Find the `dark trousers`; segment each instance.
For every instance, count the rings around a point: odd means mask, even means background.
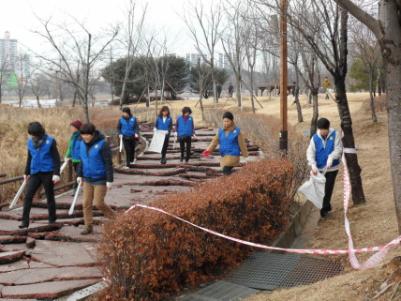
[[[323,206],[322,211],[329,212],[327,211],[331,211],[331,200],[337,175],[338,175],[338,171],[334,171],[330,172],[327,172],[325,175],[326,179],[325,190],[325,196],[323,200]]]
[[[54,185],[52,179],[53,173],[39,173],[31,176],[27,185],[27,189],[24,202],[22,221],[24,224],[29,225],[29,218],[33,199],[36,192],[37,192],[41,185],[43,185],[46,195],[49,215],[48,218],[49,222],[52,223],[56,221],[56,208],[54,192]]]
[[[162,154],[162,159],[166,159],[166,156],[169,143],[170,135],[171,134],[167,134],[165,137],[164,144],[163,146],[161,156]]]
[[[181,160],[184,160],[184,153],[185,155],[185,160],[188,162],[190,158],[191,154],[191,150],[192,138],[190,137],[179,137],[181,156]]]
[[[76,181],[77,177],[77,171],[79,164],[80,163],[72,163],[74,174],[74,180],[73,189],[75,190],[78,186],[77,179]]]
[[[223,169],[223,174],[226,175],[231,175],[233,171],[233,168],[235,167],[231,166],[224,166]]]
[[[126,164],[129,168],[131,162],[133,162],[135,158],[135,152],[136,142],[134,138],[128,137],[124,137],[123,140],[124,147],[126,155]]]

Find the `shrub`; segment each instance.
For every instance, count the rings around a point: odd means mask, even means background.
[[[230,268],[235,267],[252,249],[208,234],[167,216],[146,209],[135,209],[131,212],[119,216],[112,224],[106,225],[102,241],[99,247],[100,260],[104,268],[105,277],[110,281],[110,287],[101,295],[99,300],[162,300],[177,293],[185,287],[191,287],[213,279]],[[189,192],[173,195],[151,203],[154,207],[158,207],[194,223],[231,236],[254,242],[272,242],[286,225],[290,200],[287,192],[287,188],[292,178],[293,169],[289,162],[280,160],[274,161],[263,160],[257,163],[249,164],[233,175],[201,184]]]

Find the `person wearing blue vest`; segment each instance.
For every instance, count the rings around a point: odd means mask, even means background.
[[[73,168],[76,175],[78,164],[79,166],[80,160],[80,146],[81,138],[79,130],[82,125],[81,121],[80,120],[76,120],[70,123],[70,127],[72,134],[68,143],[67,151],[65,156],[65,160],[71,160],[72,162]],[[73,186],[73,197],[75,194],[76,189],[77,187],[77,183],[75,178],[75,182]]]
[[[115,215],[111,208],[105,204],[105,198],[107,191],[112,188],[113,176],[113,167],[111,150],[105,139],[105,136],[99,132],[93,124],[89,123],[83,125],[80,131],[82,139],[80,146],[80,163],[78,167],[78,183],[83,183],[83,189],[84,193],[83,200],[83,208],[85,228],[80,234],[87,235],[93,232],[93,218],[92,205],[94,204],[97,209],[101,210],[106,217],[113,218]]]
[[[123,113],[118,123],[118,130],[120,139],[122,138],[126,155],[126,167],[129,168],[131,167],[131,164],[134,164],[135,156],[135,152],[136,142],[139,138],[139,128],[137,118],[132,115],[130,108],[126,107],[122,110]]]
[[[240,128],[235,125],[234,120],[234,115],[230,112],[225,112],[223,116],[223,128],[219,128],[217,135],[213,139],[209,147],[204,151],[202,155],[207,157],[220,145],[219,149],[221,157],[221,161],[220,161],[224,176],[225,175],[230,175],[234,167],[239,166],[240,160],[241,155],[246,158],[248,157],[248,151],[244,136],[241,131]]]
[[[191,152],[192,137],[195,133],[194,121],[192,117],[191,118],[192,110],[188,107],[184,107],[182,110],[182,115],[177,118],[176,125],[176,130],[178,138],[180,145],[181,156],[180,161],[183,162],[184,160],[184,153],[185,155],[185,161],[189,163]]]
[[[29,228],[29,219],[33,198],[38,189],[43,185],[46,195],[49,215],[48,220],[50,225],[56,222],[56,208],[54,192],[54,185],[60,181],[60,156],[57,147],[56,140],[51,136],[47,135],[43,126],[38,122],[33,122],[28,125],[28,132],[30,136],[27,143],[28,154],[24,178],[27,183],[27,187],[23,209],[22,222],[19,228]]]
[[[336,131],[330,127],[330,121],[325,118],[320,118],[317,123],[317,132],[311,139],[307,152],[307,159],[310,166],[312,175],[316,175],[320,172],[325,174],[326,179],[325,188],[325,195],[323,201],[323,206],[320,213],[322,218],[325,218],[332,209],[331,203],[331,199],[336,179],[340,165],[343,149],[341,141],[341,135]]]
[[[155,126],[155,130],[164,131],[166,132],[166,134],[161,154],[161,164],[166,164],[167,162],[166,156],[169,143],[170,136],[173,125],[173,121],[171,117],[170,116],[170,111],[168,107],[167,106],[163,106],[160,111],[159,115],[156,119]]]

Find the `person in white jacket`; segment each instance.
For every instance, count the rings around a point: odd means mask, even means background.
[[[330,121],[325,118],[320,118],[317,123],[317,132],[311,139],[307,152],[307,157],[308,163],[311,168],[311,175],[316,175],[320,172],[325,174],[326,179],[325,190],[325,196],[323,202],[323,206],[320,213],[322,218],[325,218],[332,209],[331,203],[331,199],[334,188],[335,182],[338,172],[340,166],[343,149],[340,133],[330,127]]]

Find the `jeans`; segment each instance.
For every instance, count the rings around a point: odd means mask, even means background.
[[[34,196],[36,192],[37,192],[41,185],[43,185],[45,192],[47,200],[48,210],[48,221],[53,224],[56,220],[56,208],[54,192],[54,184],[52,178],[54,173],[40,173],[33,175],[31,175],[28,181],[27,185],[27,189],[24,201],[22,223],[29,226],[29,221],[30,213]]]
[[[124,137],[123,140],[124,147],[126,155],[126,166],[128,166],[129,167],[131,162],[134,162],[135,156],[135,152],[136,142],[134,138],[132,137]]]
[[[190,158],[191,154],[191,148],[192,138],[190,137],[179,137],[181,156],[181,160],[184,160],[184,153],[185,155],[185,160],[188,162]]]

